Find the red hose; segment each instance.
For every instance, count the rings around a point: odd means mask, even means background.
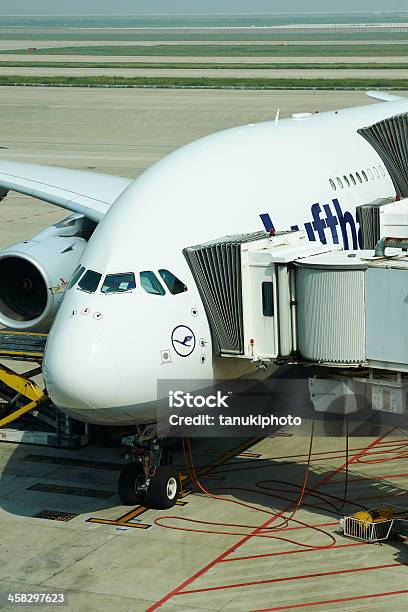
[[[314,421],[313,423],[305,475],[302,487],[294,508],[290,515],[274,526],[262,528],[258,525],[239,524],[231,523],[206,521],[174,516],[162,516],[155,519],[155,524],[164,528],[189,532],[238,536],[248,536],[238,529],[250,529],[259,531],[250,536],[281,540],[299,546],[314,549],[327,549],[335,545],[336,540],[333,535],[324,530],[294,518],[301,506],[306,494],[313,493],[307,486],[309,480],[314,434]],[[231,503],[276,517],[281,517],[281,513],[259,508],[251,504],[227,498],[216,494],[205,487],[200,481],[195,470],[190,441],[183,438],[183,449],[187,468],[188,468],[191,480],[205,495],[215,500]],[[307,544],[281,536],[269,534],[273,530],[287,526],[291,521],[299,525],[312,529],[325,535],[331,541],[327,544],[319,546]],[[228,527],[237,528],[238,531],[222,531],[218,530],[193,528],[165,524],[165,520],[180,521],[192,524],[215,527]],[[254,492],[261,492],[251,489],[233,487],[232,489]],[[263,496],[272,494],[262,491]],[[260,489],[274,490],[261,486]],[[262,481],[260,485],[272,481]]]

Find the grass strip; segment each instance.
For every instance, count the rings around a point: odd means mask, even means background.
[[[265,78],[260,79],[252,78],[217,78],[195,77],[134,77],[90,76],[86,77],[76,76],[65,77],[59,76],[42,77],[42,76],[0,75],[0,85],[26,85],[96,87],[151,87],[170,88],[187,87],[220,88],[265,89],[353,89],[360,90],[381,88],[390,89],[408,89],[408,78],[394,79],[380,78],[360,79],[356,78],[324,79],[280,78],[281,79]]]
[[[307,57],[320,56],[346,56],[350,57],[357,56],[408,56],[408,44],[352,44],[324,45],[326,44],[308,45],[286,43],[277,45],[239,45],[234,44],[222,45],[163,45],[159,44],[150,46],[131,45],[117,46],[83,46],[34,49],[28,52],[32,55],[90,55],[127,56],[174,56],[197,57],[204,56],[208,57],[221,56],[268,56],[272,57],[291,56]],[[0,52],[2,55],[28,53],[27,49],[18,50],[4,50]]]

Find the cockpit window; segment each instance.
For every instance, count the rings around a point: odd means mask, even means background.
[[[165,291],[163,287],[154,272],[150,271],[144,271],[140,273],[140,279],[141,285],[146,292],[151,294],[160,295],[164,295]]]
[[[74,272],[68,285],[67,290],[71,289],[78,281],[82,275],[85,270],[86,269],[82,266],[77,266],[77,267]]]
[[[88,270],[84,275],[78,284],[78,288],[86,292],[91,293],[95,292],[98,286],[102,276],[101,274],[91,270]]]
[[[160,269],[159,272],[160,275],[170,292],[170,293],[174,295],[187,291],[187,286],[181,281],[172,273],[165,269]]]
[[[135,277],[133,273],[119,273],[117,274],[113,274],[107,275],[102,284],[101,291],[106,294],[114,293],[132,291],[136,286]]]

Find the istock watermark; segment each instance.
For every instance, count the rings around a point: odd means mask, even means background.
[[[157,432],[159,438],[196,437],[204,438],[221,437],[245,438],[249,436],[262,438],[275,435],[294,436],[309,436],[313,424],[314,436],[331,437],[371,436],[380,435],[385,427],[408,428],[408,419],[406,415],[390,414],[380,409],[377,403],[359,392],[348,389],[346,393],[339,392],[337,379],[324,379],[324,385],[317,386],[314,379],[310,379],[306,372],[304,379],[300,377],[287,378],[273,377],[262,380],[237,379],[231,380],[159,380],[157,390]]]
[[[265,437],[284,427],[302,428],[302,417],[291,407],[292,402],[282,400],[277,402],[276,392],[266,386],[264,382],[248,380],[176,380],[178,381],[163,380],[158,383],[158,396],[162,399],[158,404],[158,437],[237,437],[254,436]],[[293,385],[291,385],[291,394],[293,394]]]
[[[227,401],[231,392],[224,396],[220,391],[217,391],[215,395],[206,396],[198,394],[196,395],[189,392],[186,393],[181,390],[169,391],[168,397],[169,401],[169,408],[182,408],[186,407],[191,408],[201,408],[205,407],[210,408],[229,408]]]
[[[268,415],[270,416],[261,415],[233,416],[229,416],[222,414],[215,416],[211,416],[208,414],[199,414],[195,416],[186,416],[172,413],[169,417],[169,423],[171,426],[198,427],[208,426],[231,427],[254,427],[262,429],[272,427],[299,426],[303,423],[301,417],[293,417],[292,415],[282,416]]]

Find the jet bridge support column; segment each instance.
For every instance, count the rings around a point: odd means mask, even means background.
[[[279,335],[280,357],[287,357],[291,355],[293,348],[292,320],[291,307],[291,284],[290,271],[288,265],[278,265],[278,299],[279,321]]]

